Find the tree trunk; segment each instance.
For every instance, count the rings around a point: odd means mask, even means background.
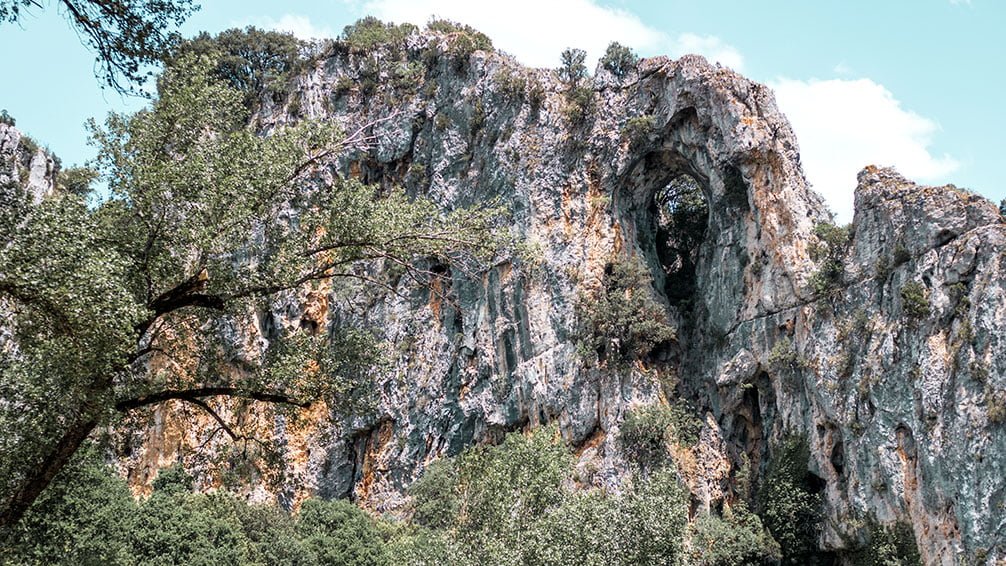
[[[23,515],[50,483],[56,475],[69,461],[73,455],[98,424],[96,419],[80,419],[67,431],[55,446],[51,449],[32,475],[28,477],[18,491],[11,496],[0,509],[0,534],[4,534],[20,520]]]

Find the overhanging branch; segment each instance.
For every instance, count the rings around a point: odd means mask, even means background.
[[[301,401],[282,393],[250,390],[233,387],[222,386],[218,387],[204,387],[180,390],[167,390],[118,401],[115,405],[116,410],[120,412],[127,412],[135,409],[160,403],[171,400],[200,401],[206,397],[223,396],[248,399],[271,403],[284,404],[307,409],[313,404],[309,401]]]

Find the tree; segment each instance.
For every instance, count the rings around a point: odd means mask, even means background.
[[[59,0],[58,4],[68,21],[88,47],[96,52],[97,75],[109,86],[120,92],[130,92],[130,83],[141,83],[152,74],[151,66],[159,62],[162,54],[168,51],[181,37],[169,29],[180,25],[194,10],[192,0]],[[0,22],[18,22],[31,8],[46,9],[41,0],[0,0]]]
[[[638,62],[638,58],[630,48],[617,42],[611,42],[608,46],[605,53],[600,60],[602,67],[609,71],[620,79],[625,78],[636,66]]]
[[[212,74],[244,94],[246,107],[255,107],[259,97],[264,94],[271,95],[284,93],[288,82],[292,75],[304,65],[300,54],[305,45],[290,33],[263,30],[250,26],[244,29],[228,29],[214,36],[204,32],[177,45],[164,59],[169,66],[175,62],[194,55],[208,56],[217,61]]]
[[[355,267],[364,260],[398,265],[418,281],[417,257],[452,263],[488,258],[498,250],[499,209],[487,206],[442,214],[432,202],[395,190],[388,192],[337,176],[333,163],[342,150],[370,142],[369,126],[344,136],[331,125],[303,122],[261,137],[249,128],[241,93],[213,77],[214,59],[192,56],[176,62],[159,81],[159,97],[149,109],[130,116],[112,114],[103,126],[92,124],[94,139],[100,150],[97,165],[109,183],[110,198],[90,209],[77,194],[56,194],[35,207],[22,191],[0,217],[0,330],[0,429],[0,529],[14,525],[97,426],[126,426],[121,416],[174,399],[208,413],[235,442],[248,439],[213,407],[221,397],[279,406],[292,413],[320,399],[339,399],[356,380],[367,377],[368,341],[363,329],[305,327],[282,338],[280,346],[242,363],[242,372],[228,371],[226,355],[219,348],[221,332],[248,320],[259,303],[321,280],[355,279],[383,285]]]

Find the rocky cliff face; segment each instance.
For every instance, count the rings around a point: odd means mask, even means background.
[[[832,240],[827,270],[817,225],[831,219],[821,199],[809,189],[800,168],[797,141],[767,88],[697,57],[645,59],[621,78],[600,67],[592,82],[592,106],[582,121],[554,71],[525,69],[501,53],[456,54],[449,35],[412,35],[404,48],[355,53],[338,44],[304,73],[283,105],[266,106],[257,118],[264,130],[303,118],[336,120],[350,130],[373,121],[374,146],[344,157],[340,168],[369,182],[404,185],[449,209],[497,197],[514,211],[514,229],[536,249],[530,261],[501,263],[478,275],[433,265],[428,286],[401,279],[395,293],[372,288],[322,286],[278,301],[254,323],[237,321],[226,339],[237,365],[290,327],[349,323],[377,329],[390,345],[391,364],[374,376],[378,397],[375,410],[351,413],[325,407],[294,427],[282,416],[260,411],[256,426],[285,445],[286,475],[277,496],[288,502],[313,492],[328,497],[350,496],[380,510],[396,509],[405,501],[402,491],[430,460],[526,427],[554,421],[577,452],[583,483],[614,486],[626,467],[617,442],[619,426],[631,408],[684,396],[697,407],[705,423],[700,442],[680,467],[697,505],[710,506],[730,496],[741,459],[763,465],[776,442],[788,435],[805,435],[811,446],[811,471],[822,480],[827,519],[822,545],[840,552],[862,538],[867,519],[910,522],[927,563],[958,564],[973,556],[1006,557],[1006,432],[1006,358],[1001,340],[1006,328],[1006,225],[991,202],[953,187],[919,187],[889,170],[867,168],[860,176],[851,236]],[[650,269],[658,295],[678,336],[626,369],[596,363],[579,351],[583,301],[600,287],[610,265],[622,257],[638,257]],[[174,408],[161,410],[122,462],[138,486],[159,466],[182,457],[211,484],[221,468],[190,449],[206,442],[206,429]],[[667,247],[667,193],[684,179],[700,190],[699,227],[687,253]]]

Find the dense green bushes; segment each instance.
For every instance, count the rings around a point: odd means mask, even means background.
[[[213,36],[205,32],[181,43],[165,57],[165,65],[169,67],[196,56],[207,56],[215,63],[212,72],[213,77],[222,81],[242,94],[247,108],[254,108],[263,94],[279,98],[287,94],[288,84],[293,75],[302,69],[304,62],[302,57],[303,43],[291,34],[248,27],[244,29],[230,29]]]
[[[672,564],[708,566],[815,563],[819,499],[808,484],[806,443],[793,437],[777,448],[757,497],[759,515],[752,514],[743,500],[724,505],[722,513],[702,513],[688,524],[688,495],[670,462],[624,481],[617,494],[600,489],[573,490],[572,455],[554,427],[544,427],[531,434],[509,433],[500,445],[470,448],[454,458],[435,461],[409,491],[413,499],[412,520],[375,519],[347,501],[306,500],[293,516],[273,505],[251,504],[227,493],[193,494],[192,480],[180,467],[162,468],[150,497],[134,502],[122,480],[115,476],[93,448],[81,452],[25,517],[0,564],[96,564],[374,565],[605,565]],[[870,546],[862,551],[876,564],[911,565],[912,538],[902,529],[871,530]],[[639,411],[633,419],[658,426],[623,425],[623,431],[636,426],[644,441],[663,426],[680,432],[692,419],[666,407]],[[894,555],[902,562],[883,562]]]
[[[124,482],[113,474],[93,447],[79,452],[71,465],[65,468],[18,525],[8,543],[8,552],[0,557],[0,565],[129,565],[133,564],[238,565],[268,565],[387,564],[385,545],[374,522],[362,511],[348,502],[307,500],[298,515],[292,516],[272,505],[250,504],[224,492],[205,495],[191,492],[192,479],[179,467],[161,469],[150,497],[135,503]]]
[[[777,564],[782,556],[781,548],[764,526],[758,516],[750,512],[742,501],[733,506],[725,505],[722,515],[708,514],[700,516],[691,524],[691,545],[688,564],[696,566],[723,566]]]

